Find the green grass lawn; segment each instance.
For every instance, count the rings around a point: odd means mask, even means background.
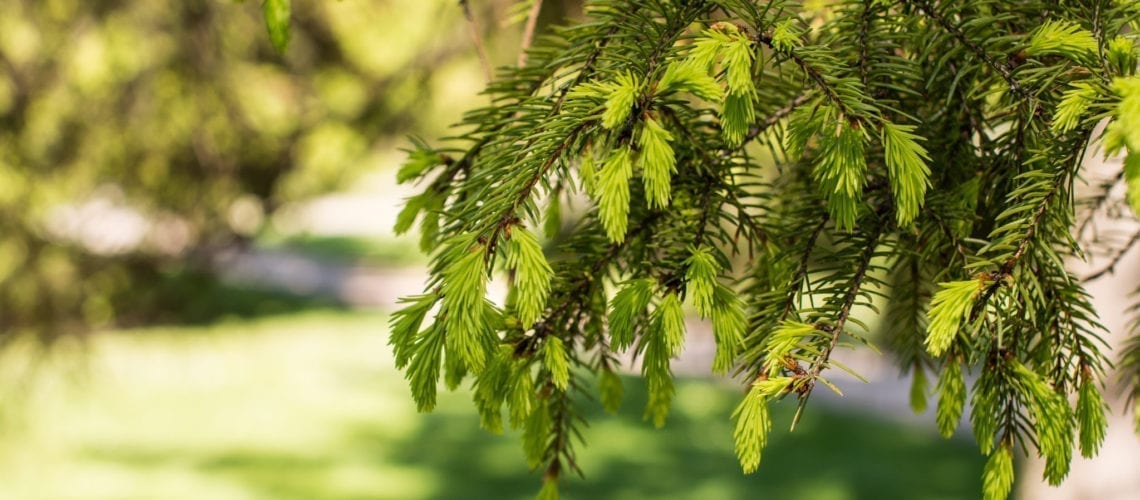
[[[435,414],[417,415],[385,343],[385,319],[377,314],[319,311],[202,326],[129,331],[97,336],[83,355],[63,349],[41,363],[34,386],[16,374],[28,352],[10,351],[2,364],[7,418],[0,439],[0,498],[27,500],[104,499],[305,499],[528,499],[539,487],[539,475],[528,473],[515,434],[493,436],[481,430],[465,393],[444,394]],[[585,402],[593,422],[580,458],[588,479],[571,479],[564,489],[564,498],[665,499],[810,499],[977,498],[982,459],[967,441],[944,441],[929,431],[813,407],[791,437],[786,432],[787,410],[777,411],[776,429],[758,474],[743,477],[732,453],[730,413],[741,392],[735,386],[703,380],[679,382],[676,406],[664,430],[640,422],[645,395],[637,380],[627,379],[627,403],[619,417],[604,416],[594,403]]]

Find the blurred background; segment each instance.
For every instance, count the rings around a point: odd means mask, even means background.
[[[386,344],[386,316],[399,296],[419,292],[427,272],[414,235],[397,238],[390,232],[401,200],[415,191],[393,181],[410,137],[443,138],[463,111],[481,105],[485,77],[461,6],[454,0],[293,0],[292,42],[284,55],[269,45],[258,1],[0,0],[0,499],[529,499],[539,487],[540,475],[528,473],[516,435],[495,436],[483,432],[465,391],[445,395],[434,414],[418,416]],[[742,394],[739,382],[709,378],[711,346],[706,326],[693,319],[689,346],[679,362],[678,402],[664,430],[641,422],[645,394],[638,379],[626,379],[627,401],[619,416],[604,415],[594,402],[584,401],[592,420],[580,460],[588,478],[567,482],[566,498],[745,498],[846,499],[979,497],[982,463],[966,428],[950,441],[937,437],[931,412],[917,416],[907,408],[908,380],[900,380],[887,355],[851,352],[844,359],[871,382],[841,379],[847,397],[820,396],[792,436],[780,430],[791,418],[782,407],[760,472],[743,477],[732,451],[730,413]],[[530,1],[474,0],[469,5],[493,65],[514,64]],[[1108,461],[1133,473],[1138,443],[1121,416],[1109,436]],[[1103,480],[1104,466],[1077,466],[1071,483],[1092,484],[1100,498],[1127,498],[1139,485]],[[1115,299],[1107,313],[1119,316],[1119,289],[1131,289],[1139,270],[1121,267],[1092,290]],[[582,13],[579,1],[545,1],[537,28]],[[1036,491],[1036,473],[1021,482],[1024,497],[1061,496],[1060,490]],[[1124,320],[1108,321],[1118,333]]]

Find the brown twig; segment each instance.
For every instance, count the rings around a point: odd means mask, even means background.
[[[810,100],[814,95],[810,92],[805,92],[792,100],[785,106],[771,113],[767,119],[763,122],[752,126],[742,142],[744,144],[750,142],[764,132],[792,114],[799,106]]]
[[[975,302],[969,317],[971,323],[976,320],[979,314],[983,313],[989,300],[1001,286],[1006,285],[1006,279],[1012,277],[1013,271],[1028,250],[1033,240],[1046,218],[1049,209],[1053,201],[1061,191],[1066,183],[1072,178],[1079,167],[1090,139],[1083,140],[1073,153],[1075,163],[1073,168],[1058,173],[1048,193],[1042,198],[1033,214],[1028,221],[1028,226],[1011,257],[1000,267],[994,272],[989,274],[988,284]]]
[[[989,283],[984,289],[975,303],[969,317],[971,323],[983,312],[988,301],[997,291],[1000,287],[1006,284],[1006,278],[1011,276],[1015,268],[1029,248],[1039,228],[1042,224],[1053,199],[1061,188],[1061,184],[1058,182],[1053,185],[1051,190],[1042,199],[1028,223],[1028,227],[1025,233],[1021,238],[1012,256],[997,270],[990,274],[988,279]],[[1058,181],[1065,177],[1058,175]]]
[[[733,155],[762,133],[792,113],[800,105],[808,100],[810,93],[797,96],[785,106],[776,110],[763,122],[753,125],[743,141],[736,147],[725,147],[720,150],[715,158],[702,147],[702,141],[698,140],[687,127],[683,125],[676,113],[665,107],[665,115],[669,118],[700,154],[705,164],[710,171],[707,185],[704,189],[700,206],[704,207],[698,226],[698,232],[695,240],[695,246],[699,247],[706,233],[706,225],[713,208],[720,208],[710,203],[710,198],[717,186],[717,181],[723,181],[715,174],[714,167],[731,159]],[[769,237],[746,211],[729,186],[721,182],[726,194],[727,201],[739,210],[741,224],[748,225],[753,234],[765,240]],[[749,240],[749,256],[752,256],[752,241]]]
[[[1013,69],[1009,64],[997,61],[991,54],[973,40],[969,39],[959,26],[947,19],[927,0],[916,1],[918,8],[966,47],[976,54],[988,66],[999,74],[1009,85],[1011,92],[1025,99],[1036,103],[1036,99],[1013,75]]]
[[[1096,280],[1108,274],[1113,274],[1117,265],[1122,261],[1124,257],[1140,240],[1140,231],[1136,231],[1132,236],[1127,243],[1118,250],[1112,258],[1110,264],[1091,274],[1081,279],[1081,282],[1086,283]]]
[[[795,414],[791,426],[793,430],[800,418],[814,387],[822,372],[828,365],[830,356],[837,346],[839,338],[844,331],[844,327],[859,296],[867,275],[871,268],[871,261],[874,257],[884,229],[881,223],[874,228],[862,253],[858,267],[852,278],[850,286],[844,298],[838,315],[833,325],[828,325],[826,330],[831,336],[829,343],[821,352],[819,356],[812,364]],[[821,329],[819,324],[816,329]]]
[[[485,45],[477,22],[471,10],[468,0],[459,0],[459,4],[463,10],[468,26],[471,37],[485,74],[485,78],[489,83],[492,79],[492,69],[485,49]]]
[[[785,55],[791,59],[810,78],[831,103],[851,121],[856,123],[859,119],[844,101],[835,87],[830,83],[816,66],[804,58],[802,54],[793,50],[782,50],[775,45],[771,34],[766,32],[757,33],[756,41],[766,46],[770,49]]]
[[[517,65],[521,68],[525,66],[527,61],[527,51],[532,45],[537,25],[538,18],[541,12],[543,0],[535,0],[529,12],[523,33]]]
[[[1086,230],[1094,221],[1096,213],[1107,203],[1111,196],[1111,191],[1124,177],[1123,169],[1115,174],[1112,178],[1103,182],[1098,186],[1100,190],[1097,194],[1089,197],[1089,206],[1087,215],[1080,222],[1075,233],[1077,238],[1082,238]],[[1095,235],[1093,239],[1095,242]]]

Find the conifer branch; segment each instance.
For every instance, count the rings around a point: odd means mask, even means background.
[[[536,169],[506,209],[501,212],[487,240],[485,260],[489,263],[493,258],[501,234],[512,222],[519,207],[530,198],[532,189],[544,178],[549,170],[570,146],[576,142],[580,134],[589,127],[590,123],[584,121],[567,133],[560,143],[547,157],[540,167]],[[648,61],[643,77],[645,79],[654,74],[666,51],[674,42],[675,38],[683,32],[704,7],[698,9],[690,8],[690,10],[674,19],[675,24],[670,26],[671,35],[663,38],[657,43]],[[564,92],[556,103],[556,107],[560,107],[565,101],[566,93]],[[640,99],[647,99],[649,94],[647,89]],[[626,127],[632,127],[631,122]],[[557,110],[550,114],[555,115]]]
[[[1006,81],[1012,92],[1025,99],[1034,100],[1033,96],[1029,94],[1022,85],[1013,75],[1013,70],[1008,64],[999,62],[982,47],[965,35],[961,28],[948,20],[927,0],[915,0],[916,6],[945,30],[957,39],[964,46],[968,48]]]
[[[1076,143],[1072,151],[1073,165],[1068,165],[1055,175],[1049,189],[1041,199],[1027,223],[1025,231],[1020,237],[1013,253],[997,270],[989,274],[986,279],[989,283],[979,296],[970,315],[971,322],[983,311],[987,302],[999,288],[1007,284],[1006,278],[1012,276],[1014,269],[1029,249],[1042,225],[1054,199],[1065,186],[1069,185],[1071,178],[1079,168],[1082,155],[1076,153],[1082,152],[1087,144],[1087,139]]]
[[[798,107],[808,102],[814,97],[810,91],[797,96],[786,105],[772,112],[763,122],[751,126],[748,133],[742,143],[743,144],[749,143],[757,137],[790,116]]]
[[[560,112],[567,98],[569,92],[575,87],[588,79],[592,75],[594,67],[598,59],[608,44],[611,37],[617,33],[619,26],[616,24],[605,32],[605,34],[597,44],[596,48],[591,52],[583,64],[572,84],[563,87],[553,107],[553,114]],[[636,7],[629,12],[636,12]]]
[[[938,225],[939,229],[946,238],[953,243],[954,250],[961,260],[964,267],[969,261],[965,249],[962,244],[961,240],[956,237],[941,216],[928,208],[924,208],[924,212]]]
[[[699,248],[704,245],[704,240],[709,222],[709,219],[714,211],[711,201],[714,189],[714,186],[718,185],[716,174],[709,172],[700,201],[701,211],[697,224],[697,233],[694,239],[693,247]],[[718,205],[716,212],[720,211]]]
[[[1093,2],[1092,9],[1093,9],[1091,23],[1091,32],[1094,38],[1098,41],[1097,46],[1097,55],[1102,68],[1111,68],[1107,55],[1104,49],[1108,42],[1104,35],[1103,14],[1102,6],[1100,2]],[[1107,81],[1107,75],[1101,75]]]
[[[1026,229],[1013,254],[999,269],[993,276],[995,282],[1011,274],[1014,268],[1025,254],[1041,226],[1053,199],[1057,194],[1060,188],[1059,183],[1055,183],[1050,190],[1041,201],[1031,218]],[[1059,176],[1059,178],[1064,178],[1064,176]]]
[[[793,429],[798,422],[814,388],[816,381],[827,366],[831,355],[838,343],[839,337],[844,333],[844,329],[869,271],[871,261],[875,255],[875,251],[879,244],[879,240],[883,233],[883,222],[876,221],[861,254],[858,266],[850,279],[847,292],[841,301],[838,313],[833,324],[825,325],[816,324],[816,327],[830,334],[830,339],[813,362],[806,376],[804,385],[800,391],[800,397],[797,409],[791,425]]]
[[[487,239],[485,260],[489,262],[493,258],[501,236],[515,221],[518,208],[530,198],[534,187],[542,180],[553,165],[559,160],[566,151],[578,138],[580,133],[588,127],[588,123],[582,123],[572,129],[554,149],[548,154],[547,158],[530,176],[520,191],[500,214]]]
[[[445,170],[433,181],[428,189],[433,192],[444,194],[457,176],[467,172],[486,146],[491,143],[497,133],[512,124],[511,120],[500,120],[477,141],[467,149],[459,160],[453,160],[445,156]],[[570,90],[592,76],[595,64],[598,58],[618,29],[616,24],[606,31],[586,58],[572,83],[562,87],[554,104],[551,109],[550,116],[555,115],[560,112]],[[552,77],[558,68],[553,66],[529,83],[525,95],[531,95],[542,87],[544,83]],[[637,12],[635,7],[631,12]]]
[[[549,460],[545,473],[546,478],[558,479],[563,463],[582,477],[585,477],[574,456],[571,439],[575,415],[569,410],[573,403],[568,392],[559,390],[551,384],[546,386],[545,390],[551,392],[554,405],[552,413],[553,420],[552,433],[546,453]]]
[[[811,98],[810,93],[805,93],[794,98],[786,105],[774,111],[762,122],[752,125],[748,133],[737,147],[724,146],[719,152],[715,160],[707,153],[702,144],[671,110],[666,109],[667,114],[676,126],[700,154],[709,172],[708,182],[703,191],[701,206],[703,207],[700,221],[698,223],[698,235],[694,246],[701,247],[708,218],[715,207],[709,201],[714,188],[724,192],[726,201],[737,209],[741,222],[749,227],[752,235],[765,242],[768,238],[767,233],[755,222],[731,187],[718,178],[716,173],[721,165],[757,137],[786,118],[796,109]],[[749,252],[751,256],[753,241],[748,239]]]
[[[811,92],[798,95],[784,106],[770,113],[764,121],[751,125],[749,131],[739,145],[722,147],[715,160],[705,149],[702,143],[671,109],[666,108],[665,113],[699,153],[710,172],[716,172],[723,163],[729,160],[739,151],[743,149],[754,139],[785,119],[801,105],[809,101],[812,96]],[[708,218],[704,216],[713,208],[708,206],[708,196],[717,183],[727,196],[726,200],[738,210],[741,218],[749,227],[753,234],[763,241],[768,239],[767,234],[752,218],[747,212],[742,202],[736,195],[729,185],[722,182],[716,183],[710,176],[709,184],[704,191],[705,200],[701,206],[706,207],[702,214],[702,224]]]
[[[527,355],[534,346],[534,340],[541,339],[566,323],[567,319],[566,315],[588,298],[590,288],[601,283],[603,275],[602,271],[613,263],[628,246],[631,242],[636,241],[638,237],[650,232],[663,215],[663,212],[655,212],[628,231],[627,237],[621,242],[611,244],[604,254],[594,261],[588,272],[581,274],[568,290],[565,297],[558,301],[561,305],[552,309],[534,325],[535,336],[523,339],[528,348],[523,350],[522,346],[515,349],[517,355]]]
[[[1061,11],[1020,2],[1014,12],[958,9],[948,0],[888,5],[872,0],[846,0],[807,35],[795,1],[637,2],[630,0],[588,0],[589,22],[533,39],[528,64],[489,86],[492,104],[468,115],[463,157],[420,147],[398,176],[401,182],[442,171],[400,216],[398,228],[406,230],[424,210],[425,248],[436,247],[429,290],[393,315],[393,349],[420,408],[431,408],[441,373],[450,388],[473,376],[483,425],[500,429],[504,403],[514,425],[523,425],[528,464],[546,469],[541,499],[556,497],[558,481],[575,465],[573,443],[583,419],[571,401],[585,390],[583,371],[601,375],[598,392],[608,412],[620,405],[622,384],[612,370],[622,351],[640,360],[651,398],[645,415],[661,426],[675,393],[671,360],[685,342],[683,303],[712,321],[716,345],[714,372],[745,374],[753,383],[734,415],[736,452],[746,472],[758,468],[771,424],[768,406],[796,392],[798,422],[817,383],[832,386],[823,372],[844,365],[831,359],[842,337],[863,342],[861,312],[886,285],[881,266],[892,268],[887,316],[889,344],[916,379],[910,395],[916,408],[925,405],[927,373],[937,373],[939,430],[951,434],[968,406],[964,370],[983,361],[986,367],[970,395],[970,416],[980,448],[989,456],[983,480],[987,497],[1001,498],[1013,483],[1013,447],[1037,447],[1052,482],[1064,476],[1079,426],[1081,454],[1094,454],[1104,436],[1100,383],[1108,363],[1087,293],[1065,267],[1065,256],[1085,254],[1082,236],[1108,201],[1110,186],[1090,199],[1091,216],[1073,221],[1074,184],[1093,126],[1116,95],[1086,97],[1103,85],[1088,74],[1115,75],[1135,66],[1135,46],[1125,33],[1129,6],[1066,4],[1063,19],[1037,22]],[[560,195],[580,188],[597,203],[567,235],[552,268],[532,230],[545,218],[550,236],[563,233]],[[1121,148],[1134,148],[1132,80],[1111,83],[1121,98],[1112,137]],[[511,295],[502,309],[482,297],[498,254],[505,257]],[[1032,70],[1021,71],[999,53],[1024,39]],[[1106,275],[1140,239],[1140,232],[1112,256],[1110,265],[1085,279]],[[773,150],[771,156],[749,154],[753,140]],[[710,26],[689,43],[677,42],[698,25]],[[545,208],[535,199],[542,189],[555,197]],[[422,329],[428,311],[438,307],[434,322]],[[732,259],[748,245],[748,263]],[[739,290],[723,281],[739,277]]]
[[[795,271],[789,282],[776,284],[782,292],[775,318],[765,318],[765,323],[778,326],[790,320],[798,300],[802,295],[804,286],[809,276],[811,262],[817,248],[819,238],[825,231],[827,224],[830,220],[825,211],[816,225],[808,235],[805,244],[799,253],[799,260]],[[749,366],[741,366],[737,369],[736,374],[752,371],[747,380],[759,380],[767,376],[763,368],[766,362],[764,358],[759,358]],[[789,356],[782,360],[780,364],[799,376],[805,376],[807,372],[796,360]]]
[[[997,290],[1006,285],[1006,278],[1012,275],[1014,269],[1028,249],[1042,222],[1052,200],[1060,186],[1056,182],[1041,201],[1030,219],[1025,232],[1019,240],[1016,248],[1011,257],[1007,260],[995,271],[986,277],[987,284],[975,303],[970,316],[971,323],[983,311],[989,300]]]
[[[721,207],[712,203],[712,194],[717,191],[722,191],[725,196],[725,201],[737,208],[741,223],[748,226],[753,235],[762,240],[768,239],[765,231],[756,223],[733,191],[733,187],[724,181],[720,172],[722,165],[750,142],[751,138],[747,138],[735,147],[726,146],[719,151],[718,157],[714,159],[705,149],[701,140],[694,136],[692,132],[676,115],[673,111],[666,108],[664,112],[699,154],[706,169],[706,181],[701,193],[701,215],[697,224],[697,234],[693,246],[698,248],[703,245],[709,219],[714,211],[719,212]],[[776,123],[783,117],[779,110],[764,123],[754,127],[758,135],[764,129]],[[750,252],[753,241],[749,239]]]
[[[817,89],[852,123],[856,123],[861,119],[848,105],[839,94],[838,90],[827,80],[819,69],[808,61],[796,50],[777,47],[773,42],[773,36],[767,32],[759,32],[756,36],[756,40],[776,52],[787,56],[814,82]]]
[[[810,268],[810,263],[819,237],[823,232],[829,219],[825,214],[810,235],[805,249],[802,253],[800,262],[790,284],[787,288],[789,292],[785,300],[779,319],[780,322],[786,320],[795,308],[796,300],[799,296],[803,287],[804,281],[807,279]]]
[[[873,19],[872,15],[874,7],[874,0],[862,0],[860,7],[858,68],[861,82],[865,88],[869,87],[869,33],[872,27]]]

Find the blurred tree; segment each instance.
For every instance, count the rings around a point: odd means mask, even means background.
[[[425,291],[392,316],[391,344],[422,412],[434,408],[440,378],[451,389],[470,379],[484,428],[500,432],[505,408],[510,426],[520,428],[529,465],[546,470],[539,498],[557,498],[560,477],[577,469],[575,449],[590,374],[597,375],[599,400],[611,410],[622,400],[616,368],[626,355],[638,360],[650,394],[645,417],[663,425],[674,393],[671,361],[686,340],[684,302],[711,321],[717,345],[714,371],[744,376],[749,389],[735,413],[737,454],[745,471],[757,470],[771,425],[768,405],[796,399],[797,419],[817,385],[838,390],[827,378],[837,347],[871,342],[863,318],[885,304],[886,337],[905,371],[914,374],[913,405],[925,408],[929,375],[937,379],[937,423],[944,436],[955,432],[970,395],[972,427],[980,450],[989,457],[983,476],[986,498],[1005,498],[1012,488],[1015,449],[1045,458],[1045,478],[1054,485],[1064,480],[1074,453],[1095,456],[1105,436],[1104,374],[1109,364],[1100,326],[1080,281],[1063,263],[1106,245],[1098,235],[1078,241],[1077,182],[1097,138],[1109,154],[1126,153],[1124,168],[1087,202],[1096,210],[1116,182],[1127,181],[1132,211],[1140,212],[1140,80],[1136,76],[1139,3],[1128,1],[886,0],[794,1],[696,0],[658,1],[596,0],[586,3],[589,21],[558,29],[534,45],[522,67],[501,74],[487,87],[494,104],[467,114],[464,135],[440,148],[419,146],[397,180],[424,180],[423,192],[408,200],[396,231],[418,224],[434,265]],[[561,259],[548,259],[536,233],[553,238],[563,233],[562,208],[580,192],[590,199],[590,211],[561,238]],[[1140,393],[1140,336],[1122,362],[1134,394]],[[499,271],[511,289],[503,308],[486,298],[488,282]],[[964,373],[977,370],[978,381],[968,390]]]
[[[97,327],[175,317],[196,294],[210,293],[210,260],[217,251],[247,243],[280,206],[343,186],[380,157],[385,138],[410,132],[440,132],[432,107],[434,69],[471,54],[460,12],[452,5],[406,0],[345,3],[315,1],[293,4],[292,46],[285,56],[275,52],[263,32],[259,4],[203,0],[168,3],[131,0],[3,0],[0,18],[0,342],[31,333],[44,340]]]

